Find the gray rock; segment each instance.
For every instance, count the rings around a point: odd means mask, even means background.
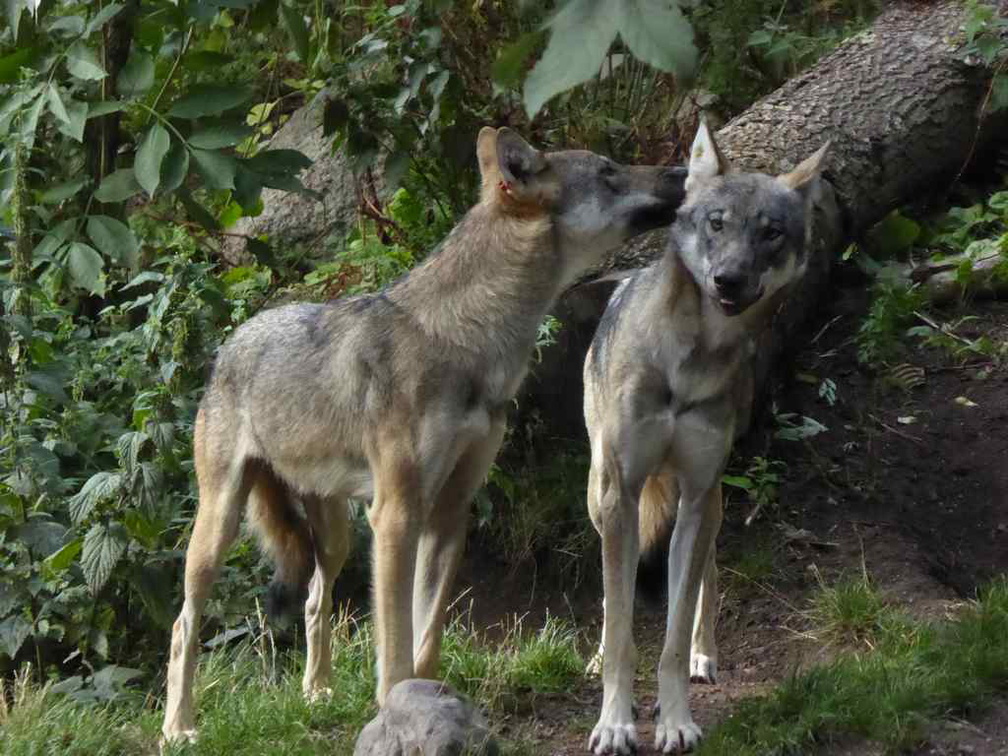
[[[500,751],[490,732],[486,720],[470,702],[460,696],[443,682],[432,680],[412,679],[400,682],[392,688],[381,711],[363,730],[357,740],[353,756],[496,756]]]
[[[327,93],[323,91],[309,103],[295,112],[270,141],[269,149],[296,149],[314,162],[300,176],[303,186],[322,195],[322,201],[308,195],[265,188],[262,195],[263,212],[255,218],[242,218],[231,231],[239,234],[256,235],[266,234],[274,245],[287,245],[297,243],[316,244],[333,234],[342,237],[347,233],[356,219],[357,193],[355,180],[347,159],[342,151],[332,152],[332,137],[323,136],[322,117]],[[244,239],[227,236],[223,246],[224,258],[235,264],[247,259]]]

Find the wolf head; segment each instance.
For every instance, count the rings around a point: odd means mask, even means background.
[[[600,262],[604,254],[635,235],[670,222],[684,195],[685,169],[678,167],[625,166],[592,152],[580,150],[545,152],[536,150],[511,129],[484,127],[479,134],[477,149],[482,180],[482,202],[498,205],[503,212],[519,217],[549,219],[553,224],[566,267],[572,271],[584,269]]]
[[[733,173],[705,123],[701,124],[691,150],[685,201],[679,210],[671,235],[685,265],[701,289],[728,315],[738,315],[801,276],[806,264],[806,247],[811,233],[812,207],[820,171],[829,146],[829,142],[787,174],[775,177],[757,173]]]

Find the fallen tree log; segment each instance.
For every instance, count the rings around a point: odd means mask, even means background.
[[[816,221],[809,271],[762,338],[754,367],[758,396],[765,396],[772,370],[825,300],[831,270],[844,241],[855,238],[894,208],[951,181],[971,158],[997,138],[1005,139],[1005,124],[981,119],[981,108],[989,83],[989,71],[968,64],[962,51],[964,6],[955,0],[928,4],[909,0],[890,4],[869,29],[846,41],[812,68],[754,104],[717,133],[718,143],[736,167],[773,173],[784,173],[828,139],[833,142],[825,173],[824,190],[816,208]],[[575,287],[562,298],[556,315],[564,324],[557,348],[546,351],[543,363],[534,368],[523,397],[525,407],[515,421],[528,423],[532,412],[552,436],[582,438],[581,399],[581,363],[611,288],[588,280]],[[667,232],[659,231],[640,238],[616,254],[606,270],[644,266],[663,252]]]

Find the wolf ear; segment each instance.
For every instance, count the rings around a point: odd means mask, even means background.
[[[505,127],[498,130],[496,148],[497,152],[498,164],[503,180],[512,184],[524,185],[534,176],[546,168],[547,163],[543,153],[537,150],[527,143],[519,134]]]
[[[477,154],[482,182],[482,195],[484,199],[496,196],[498,185],[505,184],[510,197],[520,198],[527,192],[529,180],[546,168],[547,162],[542,153],[534,148],[515,132],[505,127],[498,129],[483,126],[477,140]]]
[[[699,185],[719,175],[729,172],[732,168],[716,143],[705,120],[701,120],[699,128],[691,148],[688,174],[685,184],[687,195]]]
[[[778,176],[779,181],[794,191],[806,192],[814,183],[820,174],[826,156],[831,145],[831,141],[828,141],[812,155],[803,161],[789,173]]]

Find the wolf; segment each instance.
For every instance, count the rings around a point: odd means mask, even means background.
[[[819,175],[829,143],[784,176],[733,172],[704,122],[691,147],[685,200],[678,211],[663,258],[625,279],[613,293],[588,352],[584,368],[584,414],[591,447],[587,500],[590,517],[602,540],[604,603],[603,635],[599,650],[603,687],[602,712],[587,745],[596,755],[632,753],[637,747],[632,701],[636,656],[632,635],[633,602],[638,556],[668,545],[671,528],[666,636],[659,664],[655,748],[662,753],[691,750],[702,736],[689,711],[687,692],[689,680],[714,682],[717,656],[713,633],[718,599],[713,544],[722,519],[720,479],[738,428],[746,424],[753,400],[752,343],[805,269]]]
[[[184,603],[172,631],[163,735],[167,741],[195,738],[193,687],[201,615],[226,550],[235,537],[247,501],[250,521],[277,567],[274,583],[294,596],[308,584],[304,608],[307,656],[302,689],[309,699],[329,693],[331,588],[349,553],[348,498],[370,500],[366,516],[373,531],[373,609],[377,646],[377,699],[380,706],[393,685],[404,678],[436,676],[448,596],[464,545],[470,502],[483,481],[504,437],[506,411],[526,372],[539,324],[561,291],[630,236],[669,223],[684,196],[684,167],[624,166],[588,151],[540,152],[509,128],[485,128],[478,135],[476,149],[481,178],[481,198],[424,263],[379,293],[318,304],[297,304],[264,311],[239,327],[222,347],[195,422],[194,453],[199,492],[198,508],[186,555]]]

